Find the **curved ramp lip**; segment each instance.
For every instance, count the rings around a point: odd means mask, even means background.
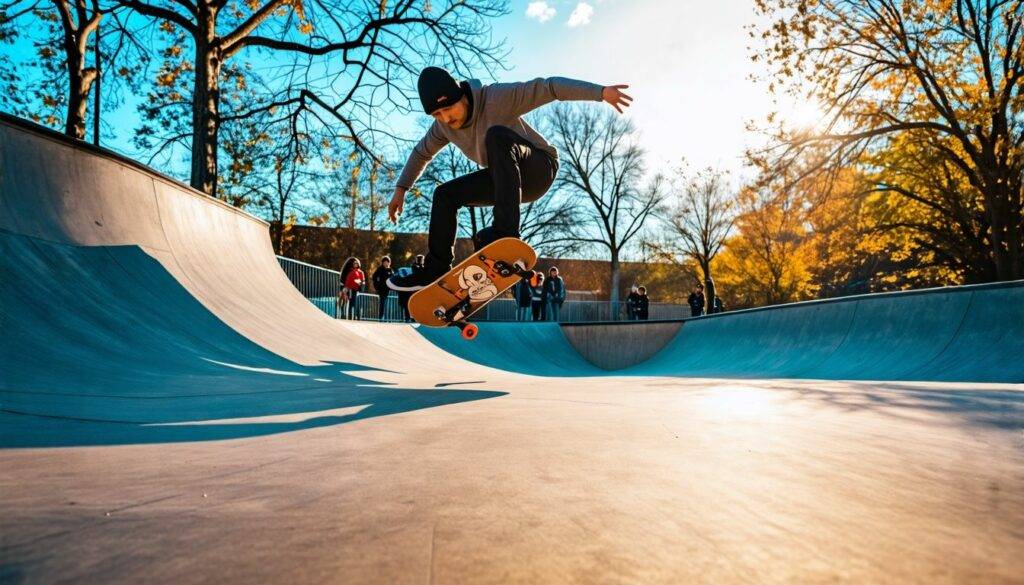
[[[218,206],[223,209],[242,216],[262,225],[269,226],[268,222],[230,204],[222,200],[210,196],[182,181],[117,152],[87,142],[74,139],[62,133],[52,129],[7,113],[0,111],[0,122],[36,135],[43,139],[62,144],[117,163],[129,166],[134,170],[139,171],[154,179],[165,182],[187,194]]]

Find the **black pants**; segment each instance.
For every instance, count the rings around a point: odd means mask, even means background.
[[[533,321],[542,321],[546,320],[546,302],[542,300],[543,301],[532,301],[532,313]]]
[[[447,269],[453,261],[459,209],[465,206],[493,206],[493,227],[482,229],[477,248],[501,237],[520,237],[520,204],[534,201],[544,195],[553,183],[558,167],[554,158],[545,151],[537,148],[507,126],[492,126],[485,134],[485,144],[488,156],[488,167],[442,184],[435,189],[433,197],[428,244],[428,261]]]
[[[409,298],[410,298],[412,293],[402,291],[398,291],[397,294],[398,301],[402,311],[404,319],[407,323],[412,321],[411,316],[409,312],[408,305]]]

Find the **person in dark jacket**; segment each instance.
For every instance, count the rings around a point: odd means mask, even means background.
[[[517,306],[516,319],[519,321],[526,321],[530,320],[530,316],[532,299],[532,288],[527,280],[520,280],[516,285],[514,289],[514,294]]]
[[[648,320],[649,316],[649,298],[647,295],[647,288],[641,285],[638,289],[638,294],[636,314],[638,320]]]
[[[688,296],[688,304],[691,310],[691,317],[703,316],[705,304],[704,288],[702,284],[697,284],[697,285],[693,292]]]
[[[544,277],[542,273],[537,275],[539,282],[537,286],[531,287],[531,301],[533,321],[540,321],[545,319],[545,292]]]
[[[638,288],[636,284],[633,284],[630,292],[626,300],[626,308],[627,320],[637,320],[637,304],[639,297]]]
[[[373,287],[379,298],[379,320],[384,320],[387,298],[390,293],[390,289],[387,284],[387,281],[394,273],[391,267],[391,258],[388,256],[384,256],[380,259],[380,263],[372,276]]]
[[[566,298],[566,290],[564,281],[559,275],[558,268],[553,266],[549,270],[548,278],[545,283],[546,320],[559,321],[560,309]]]
[[[713,313],[720,313],[724,311],[724,306],[722,301],[720,297],[716,295],[714,298],[713,307]]]

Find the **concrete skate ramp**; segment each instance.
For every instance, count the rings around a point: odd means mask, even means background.
[[[873,295],[826,301],[818,301],[704,317],[687,321],[673,340],[651,359],[623,372],[635,375],[866,380],[907,380],[1005,382],[1024,382],[1024,282],[1011,283]]]
[[[551,324],[487,324],[472,344],[461,340],[457,331],[421,329],[421,333],[448,353],[491,367],[539,375],[591,376],[599,373],[638,376],[761,378],[794,378],[836,380],[866,380],[1024,382],[1024,313],[1024,280],[1016,282],[881,294],[802,303],[702,317],[681,323],[653,322],[647,325],[657,335],[672,326],[679,331],[651,358],[643,346],[649,341],[646,326],[629,323],[599,323],[566,325],[563,331]]]
[[[555,323],[486,323],[481,328],[479,336],[472,342],[464,341],[456,329],[419,328],[420,334],[446,352],[472,362],[500,369],[540,376],[590,376],[608,373],[585,359],[568,343],[559,325]]]
[[[344,362],[388,372],[396,368],[436,374],[449,371],[451,359],[472,379],[473,365],[540,376],[589,376],[613,373],[634,375],[1017,382],[1024,380],[1024,334],[1024,283],[954,288],[805,303],[688,320],[659,353],[650,339],[668,340],[677,324],[660,324],[654,336],[638,325],[575,325],[569,337],[553,324],[486,324],[476,342],[464,342],[455,331],[337,321],[322,314],[292,287],[275,261],[264,222],[116,155],[65,141],[61,136],[5,118],[2,127],[4,181],[0,225],[9,254],[3,255],[8,278],[3,293],[19,300],[5,303],[6,321],[31,333],[38,343],[33,356],[53,352],[68,364],[81,352],[82,340],[96,330],[116,341],[117,324],[98,329],[95,324],[112,301],[147,294],[145,302],[128,299],[116,321],[133,322],[161,307],[162,322],[152,328],[184,327],[197,319],[177,308],[186,296],[219,324],[215,334],[190,327],[193,338],[203,341],[232,336],[264,351],[263,355],[305,366]],[[149,344],[155,355],[167,356],[161,336],[153,335]],[[74,337],[77,345],[65,349],[52,345]],[[56,267],[57,257],[77,268]],[[60,303],[50,289],[67,293]],[[233,348],[221,355],[248,355]],[[103,361],[89,355],[90,368]],[[49,288],[24,288],[45,282]],[[8,337],[7,347],[21,347]],[[173,347],[188,347],[181,339]]]
[[[472,379],[493,378],[494,372],[444,354],[409,327],[339,322],[316,309],[293,288],[274,259],[265,223],[110,154],[71,145],[51,133],[4,122],[0,127],[0,165],[3,171],[0,216],[0,316],[2,322],[0,396],[3,412],[64,422],[44,433],[25,432],[18,417],[0,426],[0,446],[11,447],[194,441],[270,434],[499,395],[491,391],[431,390],[437,384],[460,384],[465,378],[451,376],[453,363]],[[380,381],[410,368],[403,386]],[[107,428],[80,423],[111,423]]]

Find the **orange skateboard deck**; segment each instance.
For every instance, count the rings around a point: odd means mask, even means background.
[[[492,300],[524,278],[532,279],[536,276],[532,270],[537,260],[536,252],[525,242],[517,238],[501,238],[474,253],[430,285],[414,293],[410,298],[408,304],[409,313],[415,321],[426,326],[435,327],[459,326],[465,339],[476,337],[477,327],[467,322],[468,318]]]

